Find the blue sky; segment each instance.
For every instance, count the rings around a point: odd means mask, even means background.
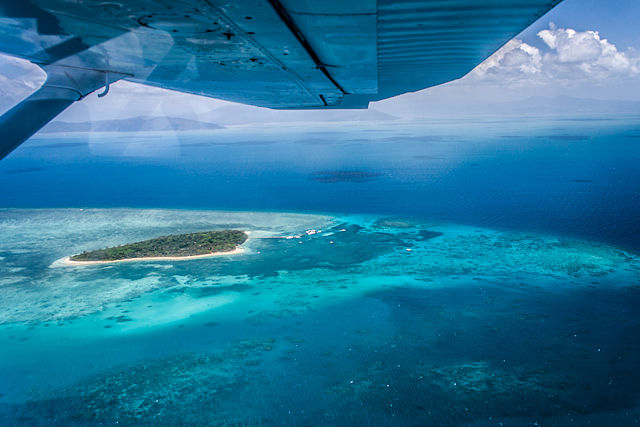
[[[606,38],[608,38],[622,50],[632,47],[640,49],[640,1],[636,0],[566,0],[518,36],[527,42],[536,42],[536,33],[547,28],[551,21],[560,27],[572,28],[578,31],[597,30]]]
[[[427,116],[441,112],[464,112],[485,111],[488,104],[526,102],[531,97],[557,98],[562,96],[608,100],[640,101],[640,0],[566,0],[520,34],[499,51],[464,78],[444,85],[372,104],[370,108],[401,118],[411,118],[419,114]],[[236,123],[239,116],[253,122],[270,121],[335,120],[337,114],[358,119],[367,119],[367,113],[311,112],[282,112],[246,106],[122,82],[112,85],[110,96],[98,99],[95,94],[75,104],[60,116],[61,120],[80,121],[117,118],[138,115],[160,115],[188,117],[225,124]],[[42,80],[42,74],[30,64],[11,58],[0,56],[0,110],[5,110],[20,99],[28,95]]]

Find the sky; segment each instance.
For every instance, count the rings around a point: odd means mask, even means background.
[[[277,111],[243,105],[124,82],[113,84],[109,96],[100,99],[94,94],[75,104],[59,116],[58,120],[73,121],[101,120],[138,116],[176,116],[229,125],[249,123],[342,120],[375,120],[384,115],[396,118],[411,118],[437,115],[470,114],[479,112],[517,110],[527,105],[537,108],[575,108],[576,101],[569,98],[583,98],[612,101],[627,101],[626,107],[635,108],[629,101],[640,101],[640,0],[566,0],[516,37],[462,79],[439,86],[373,103],[368,111]],[[25,61],[0,55],[0,111],[6,110],[37,88],[44,78],[42,71]]]

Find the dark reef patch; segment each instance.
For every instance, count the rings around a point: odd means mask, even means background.
[[[420,230],[419,235],[419,240],[429,240],[443,235],[443,233],[429,230]]]
[[[10,174],[16,174],[27,173],[43,171],[44,169],[45,168],[37,167],[32,167],[32,168],[12,169],[5,171],[5,173]]]
[[[312,173],[310,180],[323,183],[329,183],[350,182],[361,183],[373,181],[382,176],[381,173],[353,170],[337,170],[333,171],[321,171]]]
[[[436,160],[442,160],[446,158],[441,156],[425,155],[416,155],[412,157],[415,159]]]
[[[279,141],[267,140],[258,140],[254,141],[230,141],[210,142],[212,141],[204,142],[182,143],[179,144],[180,147],[202,147],[225,146],[236,146],[259,145],[268,145],[277,144]]]
[[[67,142],[65,143],[56,143],[30,146],[30,148],[35,149],[60,148],[64,148],[81,147],[88,147],[88,146],[87,142]]]
[[[545,136],[540,136],[537,138],[542,139],[558,140],[567,141],[583,141],[588,140],[591,138],[589,136],[583,135],[543,135]]]
[[[376,228],[392,228],[407,229],[411,228],[415,226],[415,222],[407,219],[396,217],[385,217],[381,218],[374,222],[373,226]]]

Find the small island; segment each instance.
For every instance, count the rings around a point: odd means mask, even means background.
[[[186,234],[170,235],[109,248],[85,252],[67,258],[68,262],[79,263],[113,262],[138,260],[179,259],[188,259],[227,254],[237,253],[241,250],[238,246],[245,242],[248,237],[247,233],[237,230],[217,230],[215,231],[199,232]]]

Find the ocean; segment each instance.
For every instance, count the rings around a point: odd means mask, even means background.
[[[0,425],[441,425],[445,426],[636,425],[640,422],[640,128],[638,117],[623,116],[494,118],[372,123],[274,124],[177,133],[76,134],[35,136],[0,164]],[[80,252],[164,235],[232,227],[252,232],[243,254],[185,261],[155,261],[64,267],[55,261]]]

